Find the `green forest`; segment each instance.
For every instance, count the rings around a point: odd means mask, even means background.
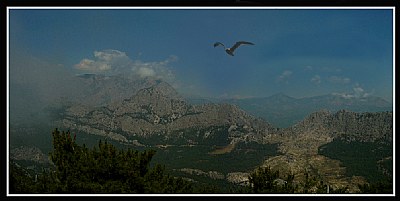
[[[324,145],[319,148],[319,154],[326,156],[333,159],[340,160],[345,168],[347,176],[358,175],[365,177],[368,181],[373,183],[380,182],[384,178],[388,178],[388,179],[392,176],[383,174],[381,169],[387,169],[389,172],[393,172],[392,167],[393,167],[392,160],[387,160],[380,162],[383,158],[387,158],[392,156],[392,144],[388,144],[380,142],[355,142],[357,141],[347,142],[348,141],[338,139]]]
[[[299,193],[346,193],[348,187],[328,190],[328,186],[314,177],[307,175],[302,183],[293,183],[294,175],[280,175],[279,170],[273,170],[269,167],[258,167],[249,175],[249,183],[245,186],[233,185],[227,189],[221,188],[216,185],[189,181],[184,178],[171,175],[165,171],[165,165],[152,162],[153,157],[158,153],[154,150],[147,150],[121,149],[106,141],[99,140],[97,145],[92,148],[77,144],[76,134],[72,136],[70,131],[61,131],[54,129],[52,133],[52,149],[49,155],[52,165],[48,168],[42,168],[41,173],[35,173],[11,160],[9,164],[9,193],[14,194],[118,194],[213,194],[229,193],[231,194],[250,193],[276,194]],[[392,193],[392,181],[367,184],[359,187],[361,193]]]

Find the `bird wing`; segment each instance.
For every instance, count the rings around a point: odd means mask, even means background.
[[[220,42],[216,42],[215,44],[214,42],[214,47],[221,45],[225,48],[224,44],[223,44]]]
[[[239,41],[237,42],[230,48],[232,52],[241,45],[244,44],[255,45],[253,43],[244,41]]]

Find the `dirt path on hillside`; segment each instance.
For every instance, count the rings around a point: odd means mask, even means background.
[[[209,152],[209,154],[214,155],[218,155],[222,154],[229,153],[234,150],[234,149],[236,146],[237,142],[231,142],[230,144],[224,147],[220,148],[218,148],[216,149],[211,152]]]

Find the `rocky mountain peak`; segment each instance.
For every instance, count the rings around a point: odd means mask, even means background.
[[[119,101],[109,105],[109,109],[115,111],[117,115],[132,113],[136,113],[149,114],[159,116],[174,115],[180,116],[186,113],[190,107],[183,98],[178,95],[174,88],[167,83],[161,80],[146,80],[149,86],[138,90],[134,95],[121,101]]]
[[[288,128],[290,130],[306,130],[320,128],[324,126],[325,125],[328,118],[331,114],[329,110],[323,109],[316,112],[310,114],[304,119],[293,126]]]
[[[147,83],[150,85],[137,91],[136,96],[161,97],[172,99],[180,100],[184,100],[183,99],[173,87],[169,84],[168,83],[158,79],[146,79]]]

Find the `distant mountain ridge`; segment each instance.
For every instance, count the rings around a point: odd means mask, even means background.
[[[178,96],[187,103],[194,105],[224,103],[233,104],[238,106],[250,114],[262,118],[276,127],[285,128],[292,126],[300,121],[310,114],[324,109],[335,112],[343,109],[356,112],[371,112],[392,111],[392,104],[383,99],[378,97],[370,96],[363,98],[345,98],[338,94],[331,94],[318,96],[299,98],[291,97],[283,93],[279,93],[268,97],[262,97],[235,99],[228,99],[206,98],[199,97],[195,98],[185,97],[179,94],[174,89],[167,92],[170,95]],[[83,83],[84,92],[76,101],[88,106],[104,106],[113,102],[119,101],[130,98],[141,89],[151,87],[157,82],[163,83],[163,81],[150,78],[127,78],[123,76],[109,76],[93,74],[81,74],[76,76],[79,82]],[[164,88],[166,91],[168,88]]]
[[[281,93],[263,98],[228,99],[222,100],[220,101],[237,105],[251,114],[263,118],[277,127],[283,128],[291,126],[302,120],[311,113],[321,110],[328,110],[334,112],[341,110],[348,110],[356,112],[371,112],[392,111],[392,105],[382,98],[370,96],[363,98],[346,98],[339,95],[333,94],[318,96],[299,98],[294,98]]]

